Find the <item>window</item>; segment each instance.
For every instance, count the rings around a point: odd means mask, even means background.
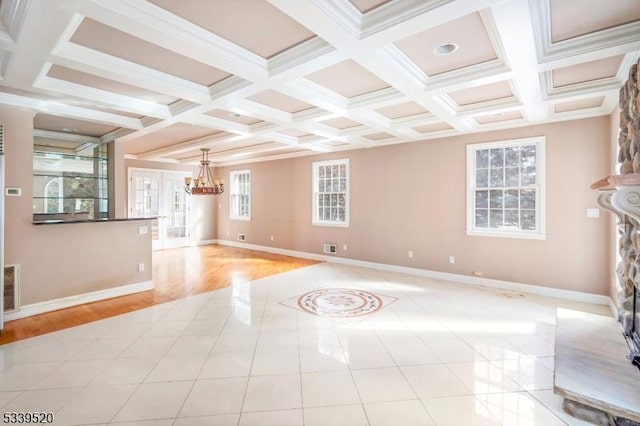
[[[313,218],[312,223],[316,225],[341,226],[347,227],[349,224],[349,199],[348,195],[349,167],[349,159],[322,161],[312,163],[313,173],[312,186],[313,202]]]
[[[97,219],[108,218],[108,159],[107,144],[101,144],[94,148],[77,152],[73,149],[58,147],[53,148],[42,145],[34,145],[33,160],[33,219],[37,221],[50,219],[61,220]]]
[[[467,145],[467,234],[474,235],[541,239],[545,239],[545,184],[545,142],[544,137],[531,138],[499,142]]]
[[[243,170],[239,171],[234,171],[230,172],[230,206],[230,218],[238,220],[250,220],[250,209],[251,177],[250,170]]]

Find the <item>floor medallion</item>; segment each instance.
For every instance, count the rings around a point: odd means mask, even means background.
[[[301,295],[297,300],[297,304],[300,309],[310,313],[322,316],[337,318],[348,318],[366,315],[373,313],[381,309],[384,303],[381,297],[375,294],[366,291],[353,289],[325,288],[312,291]]]

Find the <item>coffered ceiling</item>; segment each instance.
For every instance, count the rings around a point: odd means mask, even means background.
[[[200,147],[209,147],[215,164],[229,164],[418,141],[453,135],[610,114],[617,103],[618,91],[631,65],[640,56],[640,0],[181,0],[1,0],[0,5],[0,104],[36,110],[35,135],[82,149],[93,143],[116,141],[133,158],[197,164]],[[441,54],[448,47],[456,48],[452,53]]]

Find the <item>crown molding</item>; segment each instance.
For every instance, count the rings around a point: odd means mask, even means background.
[[[79,107],[60,104],[55,102],[0,92],[0,104],[30,109],[38,112],[70,118],[84,120],[101,124],[132,129],[142,129],[142,124],[139,119],[122,116],[116,114],[98,111]]]
[[[253,80],[267,77],[267,60],[209,31],[150,2],[142,1],[116,0],[90,0],[82,3],[79,8],[86,16],[152,43],[173,51],[179,54],[217,68],[224,69],[245,79]]]
[[[0,7],[0,18],[6,29],[8,34],[14,42],[18,41],[20,36],[27,10],[30,4],[30,0],[2,0]]]
[[[149,116],[159,118],[169,118],[171,114],[169,107],[161,104],[150,102],[127,96],[116,94],[115,93],[54,78],[44,76],[39,78],[34,82],[33,87],[38,89],[47,90],[56,93],[60,93],[80,99],[87,100],[112,108],[144,116]]]
[[[277,75],[307,62],[312,59],[317,58],[335,51],[334,47],[319,37],[316,36],[293,47],[279,54],[273,58],[268,60],[268,69],[269,77],[273,77]]]
[[[404,0],[400,2],[390,2],[383,5],[364,15],[362,25],[362,38],[367,37],[415,17],[426,13],[434,9],[449,3],[453,3],[453,0]]]
[[[90,73],[107,79],[114,80],[155,92],[163,93],[179,99],[184,99],[198,103],[204,103],[211,100],[208,87],[204,86],[140,65],[79,45],[69,42],[58,45],[52,52],[56,64],[84,72]]]
[[[34,129],[33,132],[33,136],[36,137],[59,140],[74,142],[99,144],[103,143],[102,139],[94,137],[89,136],[70,133],[53,131],[48,130]]]
[[[613,28],[606,29],[556,42],[552,41],[550,17],[550,0],[529,1],[534,32],[539,63],[555,62],[554,67],[573,65],[569,60],[580,55],[591,55],[594,60],[640,49],[640,21],[633,22]],[[557,63],[563,60],[565,62]]]
[[[355,39],[359,39],[361,35],[362,19],[362,15],[356,7],[348,1],[340,0],[310,0],[313,4],[331,18],[334,22]]]

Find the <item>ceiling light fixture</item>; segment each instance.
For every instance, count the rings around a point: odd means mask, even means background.
[[[438,55],[448,55],[453,53],[458,50],[459,46],[457,44],[453,43],[446,43],[438,45],[434,50],[434,54],[435,53]]]
[[[241,117],[241,115],[237,113],[232,112],[228,114],[228,116],[233,118],[237,118]]]
[[[77,129],[73,128],[64,127],[63,129],[62,127],[62,131],[66,132],[70,132],[73,133],[77,132]]]
[[[185,191],[192,195],[218,195],[224,192],[224,179],[214,179],[210,167],[209,168],[210,162],[208,156],[210,149],[206,148],[201,148],[202,154],[202,159],[200,162],[200,169],[197,177],[193,179],[190,177],[185,177]]]

